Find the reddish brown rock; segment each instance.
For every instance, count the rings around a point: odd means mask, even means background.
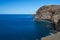
[[[53,22],[52,23],[52,27],[55,29],[59,29],[60,31],[60,26],[57,27],[58,24],[60,24],[58,20],[60,20],[60,5],[50,5],[46,6],[43,6],[38,9],[35,15],[35,20],[38,21],[45,20]]]

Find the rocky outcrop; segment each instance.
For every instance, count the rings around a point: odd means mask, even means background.
[[[59,22],[60,20],[60,5],[49,5],[47,6],[43,6],[39,8],[34,16],[35,16],[35,20],[38,21],[39,21],[43,20],[44,22],[44,20],[49,21],[53,22],[52,23],[52,27],[57,30],[60,30],[60,26],[57,25],[60,24]]]

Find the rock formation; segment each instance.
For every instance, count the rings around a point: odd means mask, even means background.
[[[59,21],[60,23],[60,5],[49,5],[47,6],[43,6],[38,9],[35,15],[35,20],[38,21],[44,20],[49,21],[53,22],[52,23],[52,27],[56,30],[60,30],[60,26],[57,24],[60,24]]]

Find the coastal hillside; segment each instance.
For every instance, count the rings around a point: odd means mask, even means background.
[[[37,11],[35,15],[35,20],[38,21],[42,21],[40,20],[46,21],[50,21],[52,24],[52,28],[55,30],[60,31],[60,26],[57,24],[60,24],[59,20],[60,22],[60,5],[46,5],[41,7],[37,10]]]
[[[48,36],[41,38],[41,40],[60,40],[60,32],[59,32],[55,34],[52,34]]]

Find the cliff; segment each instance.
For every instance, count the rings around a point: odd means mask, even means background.
[[[46,6],[43,6],[39,8],[34,16],[35,16],[35,20],[38,21],[42,21],[40,20],[46,21],[44,20],[52,22],[52,28],[55,30],[60,31],[60,26],[57,24],[60,24],[60,5],[50,5]]]

